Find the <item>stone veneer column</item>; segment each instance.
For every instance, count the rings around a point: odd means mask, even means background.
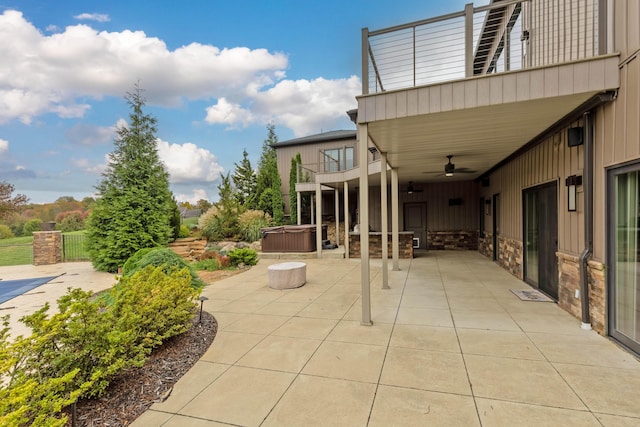
[[[33,233],[34,240],[33,243],[33,265],[43,265],[54,264],[62,262],[62,233],[59,231],[42,231]]]
[[[559,285],[558,290],[558,305],[578,319],[581,319],[581,294],[576,299],[576,291],[580,291],[580,275],[579,260],[577,256],[571,255],[565,253],[557,252],[558,262]],[[589,303],[590,316],[592,329],[601,334],[606,334],[606,307],[605,278],[604,265],[596,261],[588,261]]]

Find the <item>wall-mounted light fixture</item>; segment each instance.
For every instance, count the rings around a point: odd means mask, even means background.
[[[565,184],[567,187],[568,198],[567,199],[567,208],[569,212],[575,212],[577,209],[577,200],[576,202],[577,194],[577,186],[582,185],[582,176],[573,175],[566,178]]]
[[[373,158],[372,160],[376,161],[376,154],[378,151],[376,147],[370,146],[372,147],[368,147],[368,151],[372,154]]]
[[[487,215],[487,216],[491,215],[491,201],[492,200],[489,199],[485,200],[485,215]]]

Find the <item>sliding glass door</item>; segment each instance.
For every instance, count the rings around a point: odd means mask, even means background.
[[[631,349],[640,353],[640,265],[639,261],[640,251],[639,245],[640,215],[640,165],[633,166],[611,170],[608,176],[609,219],[608,223],[609,297],[609,331],[610,335]]]

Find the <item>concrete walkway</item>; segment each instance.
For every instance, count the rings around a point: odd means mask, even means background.
[[[2,286],[2,280],[11,280],[55,276],[60,276],[52,281],[31,290],[17,297],[0,304],[0,316],[9,315],[11,336],[15,337],[19,335],[29,335],[31,330],[19,321],[20,317],[31,314],[44,306],[47,301],[52,309],[57,309],[57,299],[67,293],[67,288],[80,288],[86,291],[98,292],[109,288],[115,284],[115,275],[94,270],[90,262],[70,262],[50,265],[39,266],[29,265],[7,266],[0,267],[0,286]]]
[[[175,386],[170,398],[146,411],[133,425],[138,426],[397,426],[640,426],[640,362],[606,338],[580,328],[578,321],[552,303],[519,301],[508,289],[528,287],[476,252],[430,252],[425,257],[401,261],[401,272],[390,272],[392,290],[381,290],[380,261],[372,260],[372,327],[360,326],[360,260],[306,260],[308,283],[300,289],[280,291],[267,288],[267,266],[280,260],[263,260],[249,271],[206,287],[206,309],[216,316],[220,329],[209,351]]]

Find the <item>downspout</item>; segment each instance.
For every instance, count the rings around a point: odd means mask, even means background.
[[[585,135],[584,146],[583,192],[584,190],[584,225],[585,247],[579,257],[580,271],[581,318],[581,328],[587,330],[591,330],[590,314],[589,309],[589,291],[588,268],[588,261],[592,255],[593,243],[593,121],[590,110],[584,114]]]

